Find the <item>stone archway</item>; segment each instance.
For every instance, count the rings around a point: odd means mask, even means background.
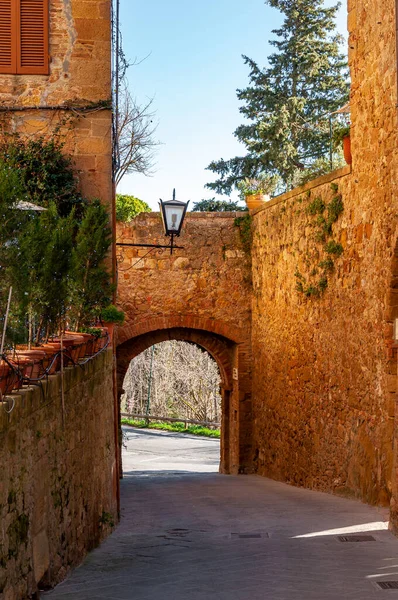
[[[188,316],[160,317],[120,329],[117,333],[117,385],[119,398],[122,393],[124,378],[131,360],[152,345],[169,340],[185,341],[197,344],[207,351],[217,362],[221,374],[222,416],[222,428],[220,472],[233,474],[250,472],[252,463],[251,440],[251,380],[249,371],[250,363],[248,354],[249,350],[245,341],[245,335],[236,328],[211,320]]]

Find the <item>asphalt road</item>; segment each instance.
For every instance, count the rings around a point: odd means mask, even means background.
[[[170,432],[124,427],[123,432],[124,443],[123,460],[124,472],[129,473],[145,472],[178,473],[201,472],[205,473],[218,472],[220,456],[220,442],[216,439]]]
[[[121,483],[122,519],[114,533],[97,549],[89,555],[82,566],[54,591],[43,596],[52,600],[360,600],[398,598],[398,590],[382,590],[377,582],[398,582],[398,540],[387,529],[388,511],[338,497],[302,489],[254,476],[228,476],[217,474],[219,442],[179,434],[127,429],[124,454],[125,476]]]

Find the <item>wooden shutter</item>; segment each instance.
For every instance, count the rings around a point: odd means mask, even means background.
[[[16,73],[16,69],[17,59],[16,55],[17,45],[16,35],[17,31],[17,6],[15,0],[0,0],[0,73]]]
[[[19,0],[19,9],[17,35],[17,74],[48,74],[49,70],[49,50],[48,46],[49,30],[49,11],[48,0]],[[17,0],[10,0],[14,2]]]

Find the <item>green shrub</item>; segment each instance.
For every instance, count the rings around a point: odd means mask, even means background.
[[[115,306],[111,304],[105,308],[101,312],[101,320],[104,322],[119,324],[119,325],[123,324],[125,319],[125,315],[123,311],[119,309]]]
[[[116,220],[120,222],[129,222],[133,219],[139,214],[143,212],[151,212],[151,209],[147,203],[131,195],[125,195],[117,194],[116,199]]]

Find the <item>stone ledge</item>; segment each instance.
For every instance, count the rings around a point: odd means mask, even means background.
[[[25,387],[5,397],[4,401],[0,402],[0,435],[44,406],[53,403],[55,398],[60,397],[61,387],[61,374],[57,373],[49,376],[47,380],[43,380],[40,385],[36,386]],[[86,381],[91,379],[96,372],[104,369],[109,362],[113,361],[113,356],[112,351],[108,349],[89,362],[82,366],[66,367],[64,374],[64,388],[66,393],[75,386]],[[9,413],[6,411],[13,406],[14,401],[14,409]]]
[[[320,186],[351,174],[352,170],[350,165],[346,165],[346,166],[326,174],[290,191],[275,197],[264,205],[253,211],[253,216],[268,209],[269,208],[306,192]]]

